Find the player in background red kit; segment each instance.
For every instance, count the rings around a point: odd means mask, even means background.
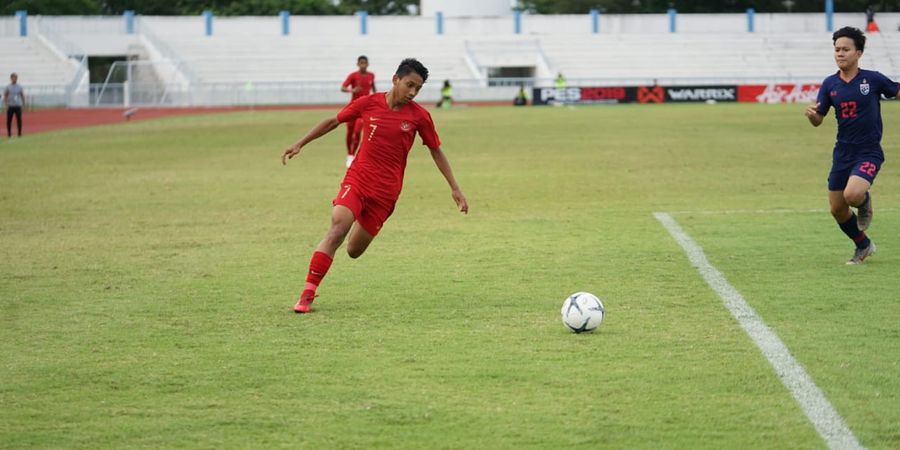
[[[360,55],[357,61],[358,70],[348,75],[341,87],[341,92],[351,92],[351,103],[357,99],[376,92],[375,83],[375,74],[367,71],[368,65],[368,58],[364,55]],[[347,160],[346,164],[349,169],[360,143],[360,138],[363,126],[363,122],[358,120],[355,122],[347,122],[347,133],[346,137],[347,155]]]
[[[428,111],[413,101],[427,79],[429,71],[416,59],[404,59],[392,78],[392,86],[390,91],[359,98],[343,109],[334,117],[325,119],[315,126],[302,138],[283,152],[282,159],[283,164],[298,154],[305,145],[335,129],[339,124],[362,120],[365,125],[364,136],[356,159],[347,171],[334,200],[330,227],[314,252],[310,263],[305,286],[294,308],[295,313],[308,313],[319,285],[331,266],[335,253],[349,233],[347,252],[351,258],[357,258],[363,254],[393,211],[401,190],[408,155],[417,133],[428,148],[436,165],[449,184],[452,197],[461,212],[468,213],[468,203],[454,176],[449,162],[440,147],[440,140]]]

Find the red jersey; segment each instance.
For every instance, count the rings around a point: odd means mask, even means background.
[[[362,73],[357,71],[348,75],[341,88],[347,88],[349,87],[354,88],[359,87],[358,91],[352,93],[351,101],[352,101],[365,96],[370,95],[373,89],[375,78],[374,73],[370,72]]]
[[[387,103],[386,93],[377,93],[356,100],[342,109],[337,116],[338,122],[347,122],[361,119],[363,123],[362,142],[356,157],[344,178],[345,183],[360,184],[366,195],[375,196],[381,199],[395,201],[400,195],[408,154],[414,142],[416,132],[421,136],[423,144],[431,149],[439,149],[440,140],[431,117],[427,110],[412,100],[396,111],[391,110]]]

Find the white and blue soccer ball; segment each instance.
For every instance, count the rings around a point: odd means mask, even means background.
[[[597,328],[601,323],[604,317],[605,310],[602,302],[599,298],[592,294],[587,292],[577,292],[566,299],[561,309],[562,320],[565,326],[575,333],[591,332]]]

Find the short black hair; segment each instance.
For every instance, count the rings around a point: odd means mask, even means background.
[[[407,58],[402,61],[395,72],[396,75],[401,78],[413,72],[414,72],[421,76],[424,82],[427,81],[429,70],[420,62],[414,58]]]
[[[833,43],[836,43],[837,40],[842,37],[846,37],[852,39],[857,50],[864,51],[866,38],[862,31],[854,27],[847,26],[840,29],[833,33]]]
[[[361,55],[357,58],[357,62],[364,60],[367,62],[368,62],[368,59],[366,55]]]

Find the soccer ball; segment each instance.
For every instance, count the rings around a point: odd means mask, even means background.
[[[584,292],[577,292],[566,299],[561,309],[562,320],[566,327],[575,333],[590,332],[597,328],[602,322],[604,315],[604,306],[599,298],[590,293]]]

